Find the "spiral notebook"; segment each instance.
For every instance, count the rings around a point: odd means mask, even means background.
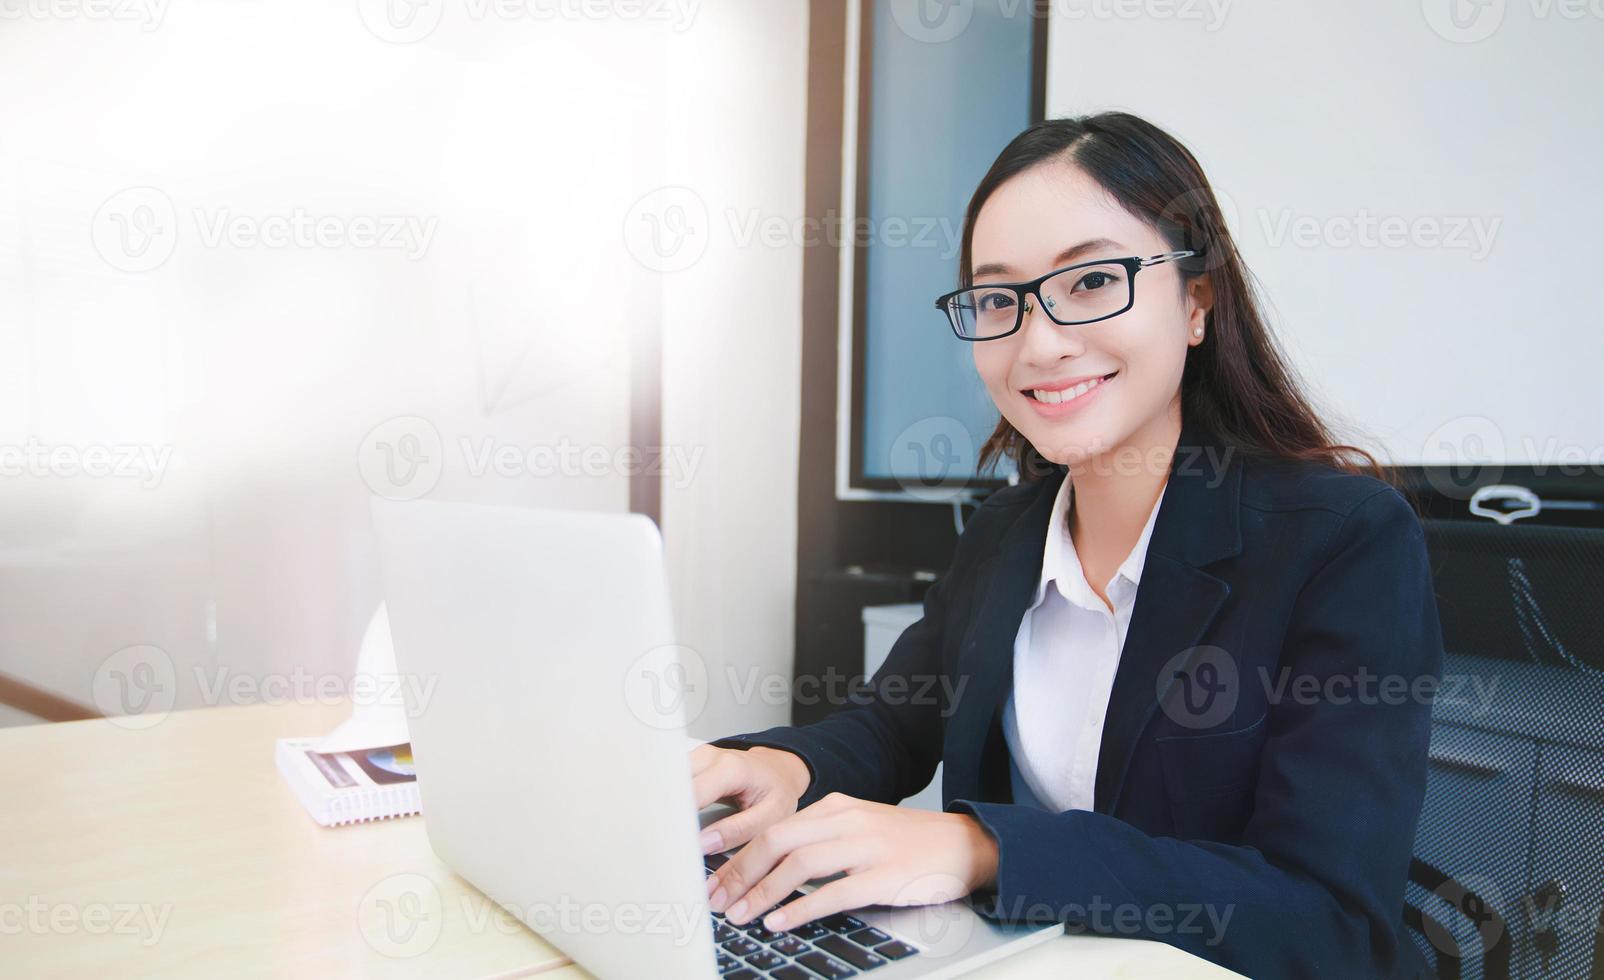
[[[333,826],[421,813],[419,790],[408,744],[338,753],[321,753],[314,751],[319,738],[287,738],[276,741],[275,764],[302,805],[321,826]]]

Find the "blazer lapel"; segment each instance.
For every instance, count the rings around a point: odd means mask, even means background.
[[[1114,809],[1135,744],[1175,677],[1159,674],[1175,655],[1196,645],[1229,594],[1229,585],[1200,567],[1240,553],[1239,505],[1241,461],[1198,426],[1184,425],[1156,521],[1128,632],[1116,673],[1105,720],[1095,787],[1095,810],[1109,814]],[[984,593],[962,641],[956,668],[962,689],[946,729],[943,798],[1010,801],[1006,744],[1001,735],[1001,710],[1013,685],[1013,647],[1020,623],[1039,583],[1050,508],[1065,474],[1061,470],[1038,483],[1037,492],[1004,533],[997,552],[980,562],[975,580]]]
[[[1231,591],[1225,581],[1202,570],[1203,566],[1241,553],[1239,503],[1242,462],[1200,430],[1187,425],[1183,431],[1154,528],[1105,717],[1094,795],[1096,812],[1113,813],[1137,742],[1181,669],[1164,670],[1173,658],[1197,645]]]
[[[998,800],[998,787],[1008,787],[1005,753],[1000,777],[997,771],[996,709],[1004,702],[1012,684],[1013,648],[1020,622],[1040,580],[1047,520],[1063,475],[1061,471],[1038,482],[1036,494],[1004,533],[997,552],[980,562],[975,576],[976,587],[985,591],[964,636],[957,661],[958,682],[964,684],[947,727],[943,789],[945,799]]]

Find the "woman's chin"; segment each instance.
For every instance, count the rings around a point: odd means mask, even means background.
[[[1105,451],[1099,440],[1068,440],[1061,437],[1054,439],[1044,440],[1045,446],[1041,441],[1032,443],[1043,457],[1054,464],[1073,468]]]
[[[1068,422],[1052,425],[1043,425],[1036,419],[1037,423],[1026,428],[1017,427],[1041,456],[1053,464],[1072,466],[1106,450],[1108,444],[1102,433],[1092,427]]]

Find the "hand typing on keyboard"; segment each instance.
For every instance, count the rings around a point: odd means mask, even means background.
[[[795,813],[798,801],[810,784],[811,776],[806,763],[797,755],[781,750],[758,747],[741,750],[702,745],[690,752],[695,802],[699,810],[721,800],[730,800],[740,811],[711,825],[702,831],[703,854],[722,852],[744,844],[765,828]]]
[[[837,913],[818,922],[804,923],[785,932],[774,932],[756,923],[733,925],[715,912],[713,919],[718,971],[725,980],[815,980],[841,980],[920,953],[919,949],[847,913]],[[712,855],[705,858],[708,872],[715,872],[728,858],[724,855]],[[784,900],[788,903],[804,896],[799,892],[793,892]]]
[[[976,820],[964,814],[927,812],[865,801],[835,793],[764,828],[709,877],[710,907],[738,926],[766,912],[761,925],[778,933],[818,919],[869,905],[922,905],[951,901],[994,883],[997,865],[997,845]],[[826,884],[809,894],[792,896],[799,884],[843,872],[845,876]]]

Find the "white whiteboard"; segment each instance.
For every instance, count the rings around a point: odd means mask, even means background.
[[[1262,285],[1271,322],[1319,404],[1346,434],[1403,465],[1484,461],[1514,465],[1604,463],[1604,280],[1600,234],[1604,227],[1604,7],[1559,1],[1353,0],[1343,3],[1113,2],[1070,0],[1052,5],[1047,86],[1049,117],[1118,108],[1134,112],[1169,130],[1192,149],[1212,179],[1250,268]]]

